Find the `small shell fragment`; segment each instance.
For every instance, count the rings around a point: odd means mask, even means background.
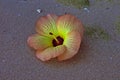
[[[40,13],[43,11],[41,9],[37,9],[37,12]]]

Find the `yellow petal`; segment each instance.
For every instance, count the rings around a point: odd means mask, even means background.
[[[36,29],[37,33],[41,34],[39,35],[49,36],[50,33],[53,33],[55,37],[57,34],[58,36],[58,33],[56,25],[57,16],[52,14],[47,14],[49,15],[41,17],[37,20],[36,25]]]
[[[64,45],[59,45],[61,46],[51,47],[50,47],[42,51],[39,51],[39,49],[36,53],[37,58],[43,61],[46,61],[52,59],[50,58],[54,58],[60,55],[61,54],[63,54],[65,52],[66,48]]]
[[[68,14],[60,16],[57,20],[57,23],[56,24],[60,35],[61,33],[62,37],[65,37],[66,34],[74,30],[78,31],[78,33],[79,31],[82,38],[83,34],[83,30],[84,32],[83,26],[80,20],[79,20],[74,16],[70,14]]]
[[[76,31],[71,31],[73,32],[68,33],[67,37],[65,38],[64,45],[65,45],[67,49],[65,53],[64,53],[59,56],[58,57],[59,62],[60,61],[68,59],[74,56],[78,51],[80,47],[81,42],[81,38],[80,33]]]
[[[43,50],[44,49],[50,46],[52,46],[52,39],[47,37],[41,36],[39,34],[35,34],[29,37],[28,38],[27,42],[29,46],[35,49]]]

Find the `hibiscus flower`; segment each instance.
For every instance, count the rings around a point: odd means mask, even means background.
[[[41,17],[37,20],[36,25],[36,31],[37,33],[30,36],[27,41],[28,45],[36,50],[36,57],[41,60],[44,61],[50,60],[50,59],[58,57],[56,58],[60,61],[69,59],[73,57],[78,51],[80,47],[81,42],[84,30],[80,20],[79,20],[74,16],[70,14],[66,14],[61,16],[57,16],[52,14],[47,14],[49,15]]]

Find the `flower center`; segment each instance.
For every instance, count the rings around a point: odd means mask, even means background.
[[[64,40],[63,41],[63,37],[62,39],[59,35],[58,37],[55,38],[59,41],[56,41],[54,38],[52,41],[53,46],[55,47],[59,45],[62,45]]]
[[[54,34],[50,32],[49,34],[53,36],[53,38],[52,43],[54,47],[59,46],[57,45],[62,45],[64,40],[63,38],[59,36],[56,37],[53,35]]]

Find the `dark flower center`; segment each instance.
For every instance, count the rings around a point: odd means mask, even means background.
[[[52,41],[53,46],[55,47],[59,45],[62,45],[64,40],[63,41],[63,37],[62,39],[59,35],[58,37],[55,38],[59,41],[57,42],[54,38]]]
[[[54,34],[50,32],[49,35],[53,36],[53,38],[52,43],[54,47],[59,46],[57,45],[62,45],[64,40],[63,38],[59,36],[56,37],[53,35]]]

